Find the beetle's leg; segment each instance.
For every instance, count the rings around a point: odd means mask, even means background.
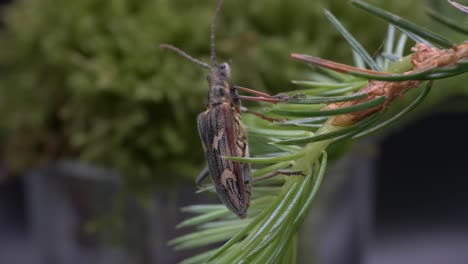
[[[261,97],[268,97],[266,98],[272,97],[272,96],[266,93],[261,92],[256,90],[244,87],[238,86],[232,86],[236,89],[238,89],[251,94],[254,94]]]
[[[249,110],[249,109],[243,106],[241,106],[240,109],[242,113],[245,113],[252,114],[262,119],[266,120],[270,122],[280,122],[287,121],[287,119],[285,118],[272,118],[265,115],[261,113]]]
[[[207,166],[200,172],[200,173],[197,177],[195,181],[196,185],[199,187],[203,187],[202,183],[209,175],[209,170]]]
[[[263,180],[272,178],[279,175],[292,176],[298,175],[305,176],[302,171],[275,171],[261,177],[256,178],[251,181],[254,182],[255,182]]]
[[[271,98],[261,97],[250,96],[238,95],[239,99],[244,100],[256,101],[260,101],[267,102],[275,104],[281,102],[280,99],[272,97]]]
[[[244,87],[236,86],[231,87],[236,90],[242,90],[242,91],[256,95],[257,96],[249,96],[237,95],[239,99],[243,100],[260,101],[268,102],[276,104],[277,103],[283,102],[287,102],[289,99],[291,97],[285,94],[279,94],[274,96],[261,92],[251,89]]]
[[[234,104],[239,108],[241,112],[245,113],[249,113],[261,118],[270,122],[279,122],[287,120],[288,119],[280,118],[271,118],[267,116],[260,113],[248,110],[247,108],[240,105],[240,99],[245,99],[246,97],[238,95],[237,90],[238,89],[248,89],[249,91],[253,91],[257,93],[259,95],[271,97],[270,95],[260,92],[246,88],[237,86],[231,86],[230,90],[232,99]],[[260,101],[264,99],[268,101],[269,102],[277,103],[279,99],[271,98],[257,97],[253,97],[247,96],[248,99],[249,98],[255,98],[255,100]],[[260,98],[262,99],[257,99]]]

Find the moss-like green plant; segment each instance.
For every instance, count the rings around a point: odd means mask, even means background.
[[[292,54],[291,57],[322,68],[311,74],[311,80],[293,82],[306,88],[287,93],[291,96],[286,103],[262,106],[262,114],[275,118],[284,118],[288,121],[269,122],[254,116],[245,116],[244,121],[250,134],[250,143],[255,154],[253,158],[226,157],[231,160],[255,164],[254,178],[278,170],[302,171],[306,176],[281,177],[254,184],[252,205],[245,220],[238,219],[221,205],[195,205],[184,208],[184,211],[198,214],[180,223],[178,227],[198,225],[197,231],[174,239],[169,243],[177,249],[189,249],[227,240],[222,246],[182,261],[186,263],[295,263],[297,254],[297,232],[320,186],[326,169],[330,146],[343,144],[368,135],[393,123],[416,107],[429,93],[434,81],[468,72],[468,44],[457,45],[443,37],[420,27],[402,18],[359,0],[352,0],[353,4],[391,23],[382,53],[375,58],[369,55],[349,32],[330,12],[326,11],[326,16],[344,37],[353,49],[357,66],[368,66],[370,70],[359,69],[303,54]],[[411,99],[406,101],[406,106],[390,116],[383,114],[395,98],[410,90],[415,90]],[[404,56],[404,47],[408,37],[417,43],[410,54]],[[202,191],[214,191],[211,186]],[[397,38],[396,29],[403,33]]]
[[[5,10],[5,25],[0,34],[0,65],[3,69],[0,73],[0,126],[7,146],[5,156],[10,169],[18,171],[38,164],[64,158],[86,160],[98,165],[117,169],[136,190],[153,190],[154,185],[148,183],[162,184],[178,180],[180,175],[194,175],[203,165],[203,154],[196,133],[196,115],[203,110],[207,90],[205,73],[159,49],[159,44],[165,42],[175,44],[200,59],[209,58],[209,23],[216,1],[159,0],[67,1],[39,0],[17,0]],[[220,57],[233,60],[234,83],[252,87],[265,87],[277,92],[288,88],[289,80],[303,70],[302,66],[288,59],[287,55],[291,48],[335,58],[347,58],[346,44],[329,45],[339,34],[323,27],[324,18],[319,15],[322,5],[326,5],[342,17],[348,15],[347,8],[338,3],[319,1],[282,0],[273,2],[267,0],[243,1],[228,1],[219,19],[217,45]],[[366,31],[358,34],[366,44],[372,43],[377,47],[377,35],[382,25],[375,24],[366,26]],[[409,12],[407,4],[389,2],[388,6],[396,10]],[[364,22],[349,18],[350,26],[355,29]]]

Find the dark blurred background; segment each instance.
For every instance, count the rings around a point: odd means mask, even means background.
[[[195,125],[195,115],[203,110],[206,93],[205,72],[176,55],[158,48],[160,43],[172,43],[204,61],[209,59],[209,23],[217,1],[157,0],[70,1],[17,0],[1,1],[0,60],[0,143],[2,153],[0,172],[0,263],[173,263],[194,252],[172,252],[165,242],[184,231],[172,229],[185,216],[177,212],[181,206],[202,202],[217,202],[209,197],[194,194],[193,179],[204,165]],[[311,214],[320,214],[320,222],[308,221],[320,232],[301,232],[312,239],[322,263],[468,263],[468,195],[466,191],[468,171],[467,139],[468,125],[466,75],[449,80],[437,82],[427,102],[397,126],[357,146],[345,159],[346,173],[329,171],[330,192],[324,186],[323,197]],[[353,7],[346,1],[263,0],[253,1],[227,1],[220,16],[217,35],[218,56],[233,64],[233,83],[274,93],[294,89],[288,80],[308,78],[309,68],[288,58],[290,52],[306,53],[352,64],[350,47],[323,17],[323,7],[331,10],[355,36],[371,54],[379,50],[386,32],[386,24]],[[427,19],[423,11],[429,6],[467,25],[467,18],[442,1],[371,1],[377,5],[436,31],[457,42],[462,42],[465,38]],[[301,263],[309,263],[308,250],[301,249]]]

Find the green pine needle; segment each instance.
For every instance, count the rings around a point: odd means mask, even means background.
[[[431,9],[427,9],[426,11],[428,15],[436,21],[454,30],[463,34],[468,35],[468,28],[462,26],[462,24],[456,22],[449,18],[442,15],[436,11]]]
[[[297,110],[275,109],[270,110],[274,113],[279,114],[284,116],[297,117],[311,117],[332,116],[339,115],[343,114],[356,112],[364,110],[373,108],[382,104],[386,101],[386,96],[381,96],[377,98],[370,101],[355,105],[341,108],[337,109],[327,110],[309,111],[305,110]]]
[[[454,42],[450,41],[443,37],[439,35],[421,27],[396,15],[365,2],[360,0],[351,0],[352,4],[366,11],[383,19],[392,24],[428,40],[442,47],[447,48],[451,48],[454,44]]]
[[[355,52],[365,61],[368,66],[377,71],[381,71],[381,69],[366,50],[363,47],[346,29],[339,21],[330,11],[326,10],[325,9],[325,14],[326,16],[329,20],[336,28],[340,33],[348,42]]]

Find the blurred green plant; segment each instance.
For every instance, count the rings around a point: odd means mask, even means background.
[[[158,0],[131,1],[127,0],[99,1],[92,0],[70,1],[35,0],[17,0],[4,11],[5,28],[1,30],[0,68],[0,125],[6,146],[5,155],[10,170],[17,171],[61,158],[69,158],[90,161],[99,165],[118,169],[126,177],[129,184],[138,190],[151,189],[151,183],[169,183],[181,178],[176,175],[194,175],[202,167],[203,157],[195,125],[196,114],[203,110],[207,89],[204,73],[187,63],[159,50],[158,45],[163,42],[173,43],[199,58],[209,58],[209,21],[216,1]],[[347,57],[345,45],[335,41],[339,34],[324,27],[323,17],[318,15],[325,4],[342,17],[348,17],[350,28],[357,30],[365,19],[353,17],[341,3],[321,1],[254,1],[228,1],[220,18],[218,40],[219,57],[233,58],[234,83],[258,88],[267,87],[276,92],[289,88],[289,80],[304,70],[285,56],[292,49],[343,60]],[[359,31],[360,39],[370,46],[379,47],[377,35],[384,25],[367,24],[365,31]],[[408,12],[417,4],[394,1],[386,5],[400,12]]]
[[[249,132],[251,148],[255,155],[251,158],[226,157],[231,160],[256,164],[253,179],[277,170],[303,171],[307,177],[282,177],[254,183],[251,206],[246,220],[239,219],[221,205],[191,205],[182,210],[196,215],[180,223],[177,227],[197,226],[197,230],[168,242],[177,250],[195,248],[226,241],[220,246],[185,260],[181,263],[296,263],[297,257],[298,230],[302,223],[323,179],[331,146],[345,145],[352,141],[369,135],[394,123],[414,109],[427,97],[434,81],[463,74],[468,71],[468,44],[457,45],[444,37],[360,0],[351,0],[354,5],[390,23],[382,52],[372,57],[356,39],[329,11],[325,11],[326,16],[352,47],[357,68],[302,54],[291,54],[292,58],[320,67],[310,75],[310,80],[293,82],[306,89],[287,92],[291,97],[286,103],[263,106],[261,113],[273,118],[286,118],[287,121],[268,122],[255,116],[244,115],[243,119]],[[405,101],[406,106],[391,115],[383,114],[394,100],[410,90],[414,90],[415,94]],[[408,38],[417,43],[408,55],[404,48]],[[210,186],[200,191],[214,192],[214,188]],[[426,83],[424,88],[417,89],[422,83]],[[398,38],[397,29],[402,32]],[[462,89],[467,92],[466,86]]]

